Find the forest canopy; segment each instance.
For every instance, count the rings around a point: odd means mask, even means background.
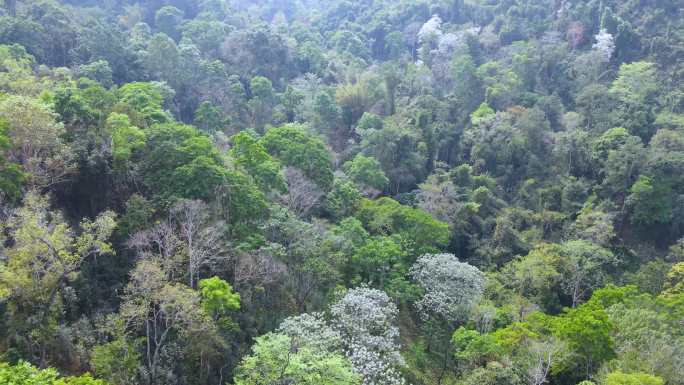
[[[597,0],[3,0],[0,9],[0,385],[684,385],[684,8],[679,0],[637,1]]]

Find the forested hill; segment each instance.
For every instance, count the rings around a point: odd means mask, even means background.
[[[684,385],[684,2],[675,0],[6,0],[0,9],[0,385]]]

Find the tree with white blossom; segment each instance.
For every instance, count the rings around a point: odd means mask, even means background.
[[[323,317],[323,313],[305,313],[295,316],[289,317],[282,321],[277,331],[287,335],[296,343],[300,345],[312,347],[318,351],[334,352],[342,350],[342,340],[341,335],[338,331],[331,328]]]
[[[429,66],[431,57],[431,51],[438,48],[439,42],[443,34],[441,27],[442,19],[437,15],[435,15],[425,23],[423,25],[418,32],[417,36],[420,47],[419,56],[422,61]]]
[[[596,42],[592,45],[592,49],[598,53],[599,53],[599,56],[603,62],[609,62],[614,52],[615,48],[614,40],[613,35],[609,33],[603,27],[595,37]]]
[[[478,303],[482,295],[485,280],[482,272],[470,264],[461,262],[452,254],[442,253],[444,254],[426,254],[420,257],[410,269],[410,275],[425,291],[424,297],[416,304],[421,316],[424,320],[434,316],[439,316],[449,321],[456,321],[462,318],[472,306]]]
[[[480,301],[484,288],[485,279],[483,273],[475,267],[467,263],[460,262],[453,254],[443,253],[439,254],[427,254],[420,256],[408,272],[412,277],[426,292],[416,304],[419,315],[424,322],[422,328],[427,340],[427,350],[439,354],[441,358],[440,370],[436,374],[436,380],[439,384],[453,362],[449,338],[457,323],[465,322],[468,318],[472,308]]]
[[[363,376],[363,384],[370,385],[396,385],[405,383],[398,369],[405,364],[400,352],[399,335],[399,330],[395,324],[398,313],[398,309],[384,291],[363,287],[349,290],[345,296],[331,307],[332,321],[332,327],[340,333],[345,353],[350,360],[355,370]]]

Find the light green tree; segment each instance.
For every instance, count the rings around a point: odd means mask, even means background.
[[[382,191],[387,186],[389,182],[382,169],[380,164],[375,158],[358,154],[354,158],[343,165],[344,172],[356,183],[362,188],[370,188]]]
[[[340,354],[318,351],[310,345],[298,346],[289,336],[282,334],[270,333],[257,338],[252,348],[252,354],[244,358],[236,370],[236,375],[234,379],[236,385],[283,385],[290,384],[313,385],[350,385],[361,384],[361,377],[354,372],[348,360]]]
[[[0,363],[0,383],[11,385],[108,385],[105,381],[93,378],[90,374],[85,374],[80,376],[60,377],[56,370],[52,368],[42,369],[37,368],[26,362],[21,361],[15,365],[10,365],[6,363]]]
[[[62,299],[68,287],[77,277],[81,266],[85,260],[93,256],[113,254],[114,250],[108,240],[116,225],[114,212],[104,212],[93,220],[84,219],[81,223],[78,236],[58,211],[50,211],[47,198],[32,191],[25,196],[22,207],[3,225],[3,232],[9,235],[11,242],[4,252],[9,258],[0,262],[0,300],[6,302],[9,332],[7,335],[29,352],[29,356],[44,363],[49,354],[48,347],[55,336],[55,330],[62,315],[63,305]]]
[[[231,156],[235,159],[235,163],[244,168],[248,175],[252,177],[260,188],[265,191],[272,190],[283,192],[286,190],[286,186],[280,163],[271,157],[260,142],[247,132],[241,132],[231,137],[232,145],[230,152]]]
[[[624,373],[620,371],[614,371],[616,372],[609,373],[606,377],[605,384],[608,385],[664,385],[664,380],[660,377],[645,373]]]

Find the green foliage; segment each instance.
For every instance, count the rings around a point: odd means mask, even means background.
[[[423,253],[435,252],[448,243],[449,239],[449,229],[446,223],[436,220],[422,210],[402,205],[398,202],[388,197],[383,197],[376,200],[363,199],[358,212],[355,216],[360,219],[371,233],[386,235],[391,235],[395,234],[401,237],[403,242],[408,242],[407,246],[409,253],[415,257]]]
[[[274,99],[272,84],[270,80],[261,76],[256,76],[250,80],[250,90],[253,98],[248,102],[252,110],[252,120],[254,127],[262,131],[265,125],[271,122]]]
[[[244,131],[233,136],[231,139],[233,145],[230,152],[236,164],[244,168],[248,175],[250,175],[261,189],[267,191],[273,189],[282,192],[286,190],[286,185],[281,170],[280,164],[270,156],[262,144],[252,136]]]
[[[562,262],[562,258],[559,254],[558,246],[542,244],[538,246],[526,255],[510,262],[501,269],[502,282],[505,286],[513,288],[521,295],[533,301],[538,304],[543,305],[545,309],[553,309],[558,306],[558,287],[561,277],[561,272],[558,270]]]
[[[296,346],[288,335],[270,333],[257,338],[252,350],[252,354],[244,358],[238,367],[234,382],[239,385],[246,385],[292,383],[311,385],[324,383],[334,385],[361,384],[361,379],[353,370],[346,358],[338,354],[317,351],[307,346]]]
[[[153,190],[158,189],[155,193],[163,199],[169,199],[173,197],[195,199],[207,198],[217,188],[224,183],[227,176],[227,170],[223,167],[221,158],[216,149],[207,137],[202,135],[193,127],[174,123],[154,126],[146,131],[147,142],[143,157],[142,168],[145,182]]]
[[[477,76],[485,87],[485,100],[499,109],[510,106],[520,91],[521,81],[514,71],[506,67],[501,63],[497,61],[490,61],[479,66],[476,71]]]
[[[426,174],[427,156],[427,149],[419,132],[419,128],[411,125],[409,120],[397,116],[384,120],[381,125],[377,123],[377,118],[370,115],[365,115],[369,118],[362,120],[356,130],[360,136],[362,152],[366,156],[375,158],[380,164],[385,174],[390,181],[389,190],[394,193],[411,189]]]
[[[468,330],[463,327],[459,327],[452,335],[451,342],[455,350],[454,355],[457,360],[471,366],[484,366],[487,362],[494,361],[501,355],[502,351],[501,347],[497,343],[493,336],[486,334],[481,334],[474,330]]]
[[[69,290],[67,285],[76,279],[81,267],[88,258],[95,256],[113,254],[114,250],[108,239],[116,226],[115,215],[112,211],[104,212],[93,220],[83,219],[80,225],[80,232],[77,236],[59,212],[49,210],[47,198],[31,191],[24,198],[23,205],[3,224],[3,230],[12,240],[12,244],[3,251],[9,258],[0,262],[0,298],[6,305],[5,315],[8,332],[4,338],[12,338],[6,342],[20,349],[33,349],[35,345],[42,348],[54,342],[56,328],[63,315],[63,303],[61,299]],[[28,321],[27,314],[33,315],[32,321]]]
[[[333,175],[330,154],[321,140],[306,133],[303,127],[299,125],[291,124],[269,129],[263,137],[259,139],[259,143],[271,154],[282,162],[282,164],[295,167],[301,169],[307,177],[312,180],[322,188],[327,190],[332,186],[333,180]]]
[[[21,190],[23,185],[27,178],[26,174],[21,169],[19,165],[8,161],[4,153],[11,147],[10,139],[7,135],[8,125],[6,121],[0,121],[0,191],[3,198],[10,202],[16,202],[21,196]]]
[[[471,113],[470,118],[472,124],[476,125],[485,118],[489,116],[494,115],[495,111],[486,103],[482,103],[476,110]]]
[[[123,169],[128,161],[130,161],[134,153],[144,148],[146,136],[142,130],[130,124],[130,121],[127,115],[116,113],[112,113],[107,119],[106,126],[112,138],[113,149],[112,150],[114,160],[118,167]]]
[[[518,373],[517,375],[515,368],[506,365],[499,362],[489,362],[486,367],[479,367],[470,372],[460,380],[459,384],[466,385],[518,385],[523,383],[523,382]]]
[[[336,179],[332,187],[331,191],[327,194],[325,202],[325,208],[331,215],[335,219],[343,218],[353,213],[358,207],[362,198],[362,196],[355,184],[350,181]]]
[[[138,351],[138,346],[129,342],[122,338],[100,345],[94,347],[92,353],[91,364],[94,371],[97,375],[105,379],[113,385],[123,385],[132,383],[136,380],[138,367],[141,357]]]
[[[551,326],[552,333],[567,342],[568,346],[573,352],[576,357],[569,366],[577,368],[568,370],[595,370],[602,363],[614,357],[613,342],[610,335],[612,326],[604,310],[588,305],[583,305],[576,308],[568,310],[560,316],[552,319]]]
[[[350,127],[354,126],[364,114],[370,106],[372,102],[372,98],[368,89],[368,84],[364,81],[360,81],[353,84],[344,84],[337,87],[335,96],[336,100],[342,111],[342,118],[346,125]]]
[[[666,281],[663,287],[663,295],[671,295],[684,294],[684,262],[680,262],[672,266],[666,277]]]
[[[203,307],[208,314],[215,315],[219,315],[228,311],[238,310],[240,307],[240,294],[233,292],[231,285],[227,282],[215,276],[211,278],[203,279],[199,281],[199,286],[201,293]]]
[[[395,238],[382,236],[372,238],[367,241],[360,247],[355,252],[351,257],[350,266],[354,274],[351,282],[360,283],[368,283],[384,289],[398,282],[392,282],[397,279],[401,280],[406,274],[408,267],[405,261],[407,255]]]
[[[627,104],[640,104],[646,102],[649,97],[657,91],[658,85],[656,78],[656,71],[654,63],[641,61],[627,64],[622,64],[619,69],[618,75],[611,87],[611,92],[617,95],[620,100]]]
[[[632,186],[629,191],[630,194],[627,200],[633,211],[632,216],[632,221],[637,224],[649,225],[656,223],[665,223],[669,222],[671,213],[670,203],[667,196],[666,186],[657,183],[649,176],[641,175],[637,181]]]
[[[256,384],[326,384],[593,385],[683,385],[684,251],[684,95],[682,91],[684,23],[676,1],[453,1],[401,0],[191,1],[5,0],[0,25],[0,358],[19,365],[0,364],[0,383],[153,385]],[[58,373],[82,373],[91,368],[99,377],[60,377]]]
[[[79,67],[78,72],[79,75],[96,81],[105,87],[111,87],[113,83],[112,76],[112,70],[109,64],[106,60],[98,60]]]
[[[383,190],[389,182],[383,171],[379,162],[374,157],[367,157],[361,154],[357,154],[354,158],[343,165],[344,172],[355,182],[361,187],[369,187],[379,190]]]
[[[606,376],[605,384],[608,385],[663,385],[664,383],[663,379],[657,376],[645,373],[625,373],[618,371],[610,373]]]
[[[194,114],[194,124],[200,129],[209,133],[213,133],[222,130],[227,123],[227,119],[223,117],[222,111],[210,102],[204,101],[198,107]]]
[[[169,114],[163,110],[163,103],[168,95],[164,95],[166,91],[161,84],[149,82],[147,83],[138,82],[134,83],[127,83],[117,90],[122,110],[132,115],[134,124],[148,127],[156,123],[166,123],[172,120]]]
[[[177,40],[179,33],[178,29],[183,18],[183,12],[176,7],[167,5],[158,9],[155,14],[155,27],[160,31]]]
[[[4,384],[13,385],[108,385],[105,381],[93,378],[88,373],[77,377],[66,377],[60,378],[56,370],[52,368],[44,369],[39,369],[26,362],[21,361],[16,365],[10,365],[6,363],[0,363],[0,382]]]

